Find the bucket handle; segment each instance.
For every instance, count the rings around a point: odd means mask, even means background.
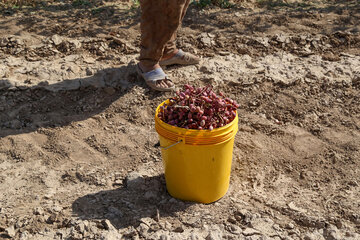
[[[165,147],[160,146],[160,147],[162,150],[166,150],[182,142],[183,140],[182,139],[177,142],[169,146]]]

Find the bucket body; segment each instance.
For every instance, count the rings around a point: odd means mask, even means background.
[[[180,128],[168,124],[164,122],[157,117],[160,108],[166,101],[156,108],[155,122],[155,126],[159,136],[163,163],[165,171],[165,177],[167,189],[170,195],[178,199],[203,203],[210,203],[219,199],[225,195],[229,187],[232,158],[234,139],[238,129],[238,116],[230,123],[223,127],[212,130],[197,130]]]

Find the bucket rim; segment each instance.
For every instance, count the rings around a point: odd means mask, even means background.
[[[161,106],[168,102],[170,100],[168,99],[160,103],[156,109],[155,118],[156,121],[159,121],[159,123],[163,124],[168,128],[176,130],[185,130],[187,133],[199,133],[199,131],[206,133],[205,132],[211,133],[222,132],[230,127],[236,122],[237,122],[236,120],[238,117],[238,113],[236,110],[236,115],[234,119],[229,123],[223,126],[224,127],[214,128],[213,130],[205,129],[200,129],[202,130],[196,129],[188,129],[175,126],[169,124],[161,120],[158,116],[159,111]],[[188,134],[190,135],[192,134]]]
[[[229,140],[235,136],[238,130],[238,115],[236,110],[236,115],[233,121],[222,127],[211,130],[205,129],[206,130],[192,129],[187,129],[170,125],[161,120],[158,116],[158,114],[162,105],[169,101],[169,98],[157,106],[155,117],[155,128],[158,134],[174,142],[182,140],[184,144],[195,145],[212,145],[225,142]]]

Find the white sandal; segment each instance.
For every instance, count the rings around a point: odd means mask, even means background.
[[[178,64],[181,65],[191,65],[198,64],[200,61],[200,59],[192,54],[185,52],[180,49],[179,50],[172,58],[165,60],[163,60],[159,62],[160,66],[166,66]]]
[[[146,84],[153,89],[159,91],[173,91],[175,88],[175,86],[171,80],[167,78],[167,76],[161,68],[158,68],[154,70],[148,72],[144,72],[140,67],[138,63],[136,66],[137,73],[144,79]],[[170,87],[166,87],[168,88],[156,86],[157,81],[165,81],[163,80],[170,81],[173,85]]]

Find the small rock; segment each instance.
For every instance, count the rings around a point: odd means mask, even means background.
[[[94,58],[90,57],[86,57],[84,60],[85,63],[91,64],[95,63],[96,60]]]
[[[179,233],[185,232],[184,231],[184,230],[183,226],[179,225],[181,226],[177,226],[173,231]]]
[[[78,56],[80,55],[73,54],[71,55],[66,56],[63,58],[63,62],[65,63],[69,63],[71,62],[76,63],[80,57]],[[63,67],[62,65],[62,69],[66,68],[65,67],[65,66]]]
[[[208,36],[206,34],[202,34],[200,38],[200,42],[205,46],[211,46],[212,42],[212,39]]]
[[[86,75],[89,76],[93,75],[93,70],[91,68],[87,67],[86,70]]]
[[[116,229],[108,219],[104,219],[106,220],[102,220],[102,222],[101,222],[104,227],[104,229],[109,230],[116,230]]]
[[[348,185],[355,187],[359,186],[359,185],[356,180],[350,180],[348,183]]]
[[[85,224],[82,222],[80,222],[75,228],[78,232],[83,233],[85,232]]]
[[[73,40],[69,40],[69,43],[73,45],[75,49],[77,49],[81,48],[81,44],[82,46],[81,42],[75,39]]]
[[[56,34],[52,36],[51,39],[51,40],[54,44],[56,46],[60,45],[63,41],[62,37],[60,37],[60,36]]]
[[[234,217],[230,216],[227,221],[233,224],[236,224],[237,222],[237,221]]]
[[[295,205],[294,202],[290,202],[288,205],[289,209],[290,209],[297,212],[306,212],[306,210],[300,208]]]
[[[36,215],[43,215],[44,213],[44,211],[42,207],[38,207],[34,209],[33,213]]]
[[[121,179],[116,179],[113,184],[114,185],[122,185],[123,184],[123,180]]]
[[[327,61],[336,62],[334,61],[339,61],[342,59],[337,55],[332,54],[334,53],[325,53],[324,55],[323,53],[322,59]]]
[[[7,38],[0,38],[0,47],[6,47],[9,42]]]
[[[57,220],[57,215],[58,214],[54,213],[52,214],[46,219],[46,223],[51,224],[55,223]]]
[[[293,229],[294,228],[294,224],[290,223],[289,222],[286,226],[287,229]]]
[[[11,227],[6,228],[4,232],[5,232],[5,234],[11,238],[15,237],[16,233],[15,228],[14,230],[14,226],[9,226]]]
[[[137,229],[140,234],[144,237],[146,238],[146,234],[147,235],[149,230],[149,226],[145,225],[147,224],[141,223],[140,224]]]
[[[259,37],[254,39],[256,40],[256,41],[265,47],[269,47],[270,43],[269,45],[269,40],[271,40],[267,37]]]
[[[276,34],[275,37],[276,41],[280,43],[286,43],[284,42],[288,43],[289,42],[289,38],[281,34]]]
[[[252,228],[245,228],[247,229],[243,230],[242,234],[246,236],[250,236],[253,235],[258,234],[260,233],[256,230]]]
[[[14,40],[14,43],[17,45],[23,45],[23,40],[18,38]]]
[[[113,37],[113,39],[114,43],[115,43],[121,46],[124,45],[125,46],[126,45],[126,41],[115,37]]]
[[[220,56],[225,56],[230,55],[230,52],[224,51],[220,51],[218,52]]]

